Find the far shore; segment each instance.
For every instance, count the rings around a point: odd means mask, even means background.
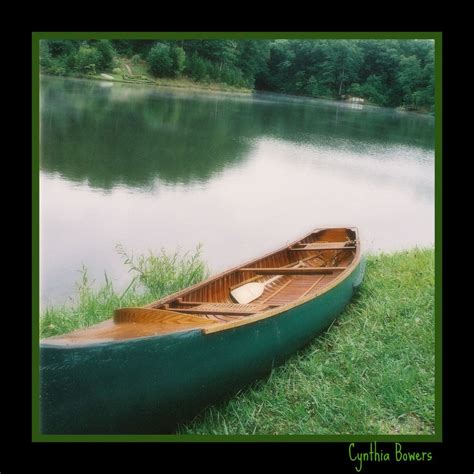
[[[337,103],[353,104],[349,100],[335,99],[332,97],[316,97],[301,95],[285,94],[277,92],[251,89],[231,86],[224,83],[219,83],[211,82],[207,83],[203,82],[197,82],[187,78],[172,79],[174,78],[140,79],[131,80],[124,79],[118,75],[110,73],[106,73],[109,78],[98,75],[87,75],[81,74],[58,76],[50,74],[41,73],[41,76],[50,77],[57,77],[88,80],[121,83],[137,85],[160,87],[165,87],[190,90],[214,92],[250,95],[254,93],[266,93],[278,96],[291,98],[325,100]],[[375,107],[391,109],[401,112],[414,113],[424,115],[435,115],[431,112],[423,109],[406,110],[401,107],[384,107],[367,101],[363,103],[354,105]]]
[[[113,78],[108,78],[98,75],[73,75],[57,76],[55,75],[42,73],[41,76],[57,78],[57,77],[98,81],[113,82],[137,85],[177,88],[182,89],[191,89],[207,91],[247,94],[249,95],[256,91],[249,89],[230,86],[222,83],[202,83],[183,78],[177,79],[161,79],[159,78],[155,80],[148,79],[138,80],[129,80],[121,78],[116,75],[106,73]]]

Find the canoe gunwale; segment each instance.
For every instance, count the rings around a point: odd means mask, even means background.
[[[276,308],[263,311],[236,321],[219,323],[207,328],[198,329],[203,335],[207,335],[255,323],[284,313],[326,293],[337,286],[352,274],[358,266],[361,259],[359,232],[357,227],[341,227],[341,229],[351,230],[355,233],[355,237],[352,241],[356,249],[347,248],[355,252],[354,259],[333,281],[326,286],[318,293],[303,297],[297,300],[287,304],[279,306]],[[163,304],[169,303],[200,287],[210,283],[228,274],[250,266],[255,262],[292,247],[314,234],[329,229],[327,228],[316,228],[307,234],[294,241],[255,259],[224,271],[192,286],[144,306],[144,307],[153,308]]]
[[[355,253],[352,262],[343,270],[328,284],[322,288],[319,292],[304,296],[294,301],[261,311],[249,316],[232,321],[219,322],[211,326],[200,328],[185,328],[171,333],[153,334],[124,339],[107,340],[69,344],[55,343],[53,338],[48,338],[41,341],[41,347],[46,348],[64,348],[97,347],[101,345],[128,344],[138,340],[153,338],[161,338],[169,336],[184,336],[188,334],[199,332],[204,336],[256,323],[285,313],[327,293],[347,279],[357,268],[361,260],[359,233],[357,227],[341,227],[340,229],[350,230],[355,233],[355,237],[352,241],[356,248],[347,247]],[[285,245],[264,255],[212,276],[203,281],[143,306],[141,308],[153,309],[176,300],[195,290],[236,271],[246,267],[250,267],[256,262],[288,249],[314,234],[331,228],[317,228],[293,242]],[[62,336],[54,336],[60,338]]]
[[[228,274],[233,272],[238,271],[242,268],[251,266],[253,263],[285,250],[297,244],[301,241],[315,233],[329,229],[330,228],[316,228],[298,239],[266,254],[257,257],[251,260],[212,276],[202,281],[184,289],[143,306],[145,308],[154,308],[159,305],[168,303],[184,295],[210,283],[213,281],[223,277]],[[356,235],[355,244],[356,242],[356,254],[354,259],[348,267],[348,268],[341,273],[341,275],[352,268],[353,265],[360,255],[360,245],[358,227],[343,227],[340,229],[345,229],[354,231]]]
[[[320,292],[299,299],[286,305],[282,305],[277,308],[258,313],[253,316],[249,316],[244,319],[238,320],[234,322],[228,322],[216,324],[211,327],[201,329],[200,331],[205,335],[223,331],[245,325],[250,324],[276,316],[295,308],[323,295],[329,291],[336,287],[349,277],[357,268],[361,258],[359,241],[357,239],[357,248],[355,257],[352,263],[329,284],[323,288]]]

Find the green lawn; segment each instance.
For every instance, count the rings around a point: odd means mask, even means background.
[[[272,373],[266,380],[258,382],[228,401],[208,409],[193,421],[179,430],[183,434],[434,434],[434,250],[412,250],[407,252],[369,257],[366,277],[359,293],[337,321],[327,332]]]

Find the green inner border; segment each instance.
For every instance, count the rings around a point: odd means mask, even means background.
[[[207,442],[211,441],[220,442],[286,442],[290,441],[301,442],[437,442],[442,442],[442,336],[441,332],[442,290],[442,136],[442,32],[436,32],[136,32],[32,32],[32,244],[32,441],[51,442],[111,442]],[[435,99],[435,435],[430,435],[44,435],[40,433],[39,414],[39,260],[40,248],[39,225],[39,40],[44,39],[93,39],[215,39],[219,38],[234,39],[412,39],[433,39],[435,43],[435,74],[436,78]]]

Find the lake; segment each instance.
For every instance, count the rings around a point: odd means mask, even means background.
[[[95,81],[42,77],[40,90],[40,277],[42,306],[67,302],[73,294],[82,264],[98,282],[103,282],[104,272],[121,288],[130,278],[115,247],[119,243],[136,255],[151,250],[193,250],[199,242],[203,244],[203,257],[213,273],[273,250],[315,228],[330,226],[354,226],[359,227],[363,251],[389,251],[434,244],[434,117],[363,105],[259,93],[251,94],[208,93]]]

